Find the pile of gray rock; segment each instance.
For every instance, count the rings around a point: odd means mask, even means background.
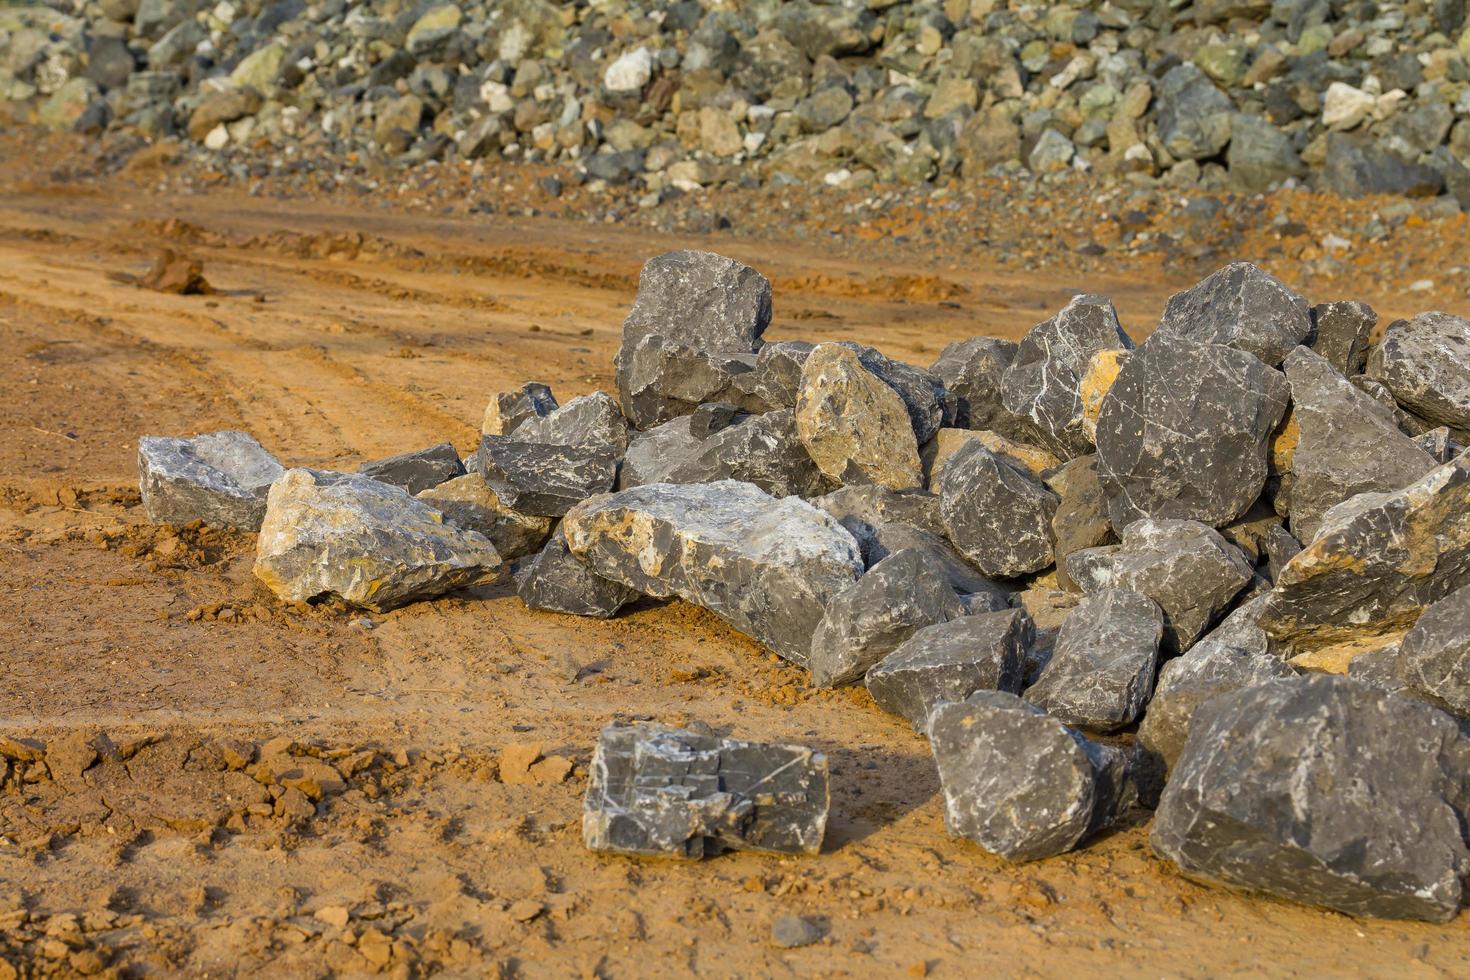
[[[1305,179],[1345,195],[1450,193],[1470,204],[1470,42],[1463,0],[1386,4],[1291,0],[1069,0],[1055,4],[1001,0],[749,0],[738,4],[693,0],[446,2],[394,0],[366,5],[332,0],[55,0],[0,10],[0,96],[49,129],[184,137],[211,153],[290,168],[366,155],[402,163],[493,158],[563,161],[576,176],[658,197],[730,181],[914,184],[997,169],[1045,176],[1070,171],[1167,177],[1172,184],[1259,190]]]
[[[1385,325],[1361,302],[1312,303],[1255,266],[1236,262],[1172,298],[1145,342],[1135,345],[1106,297],[1081,293],[1015,343],[980,337],[953,343],[927,369],[854,343],[767,342],[771,285],[757,270],[713,253],[676,251],[647,262],[616,358],[618,389],[559,402],[547,385],[530,383],[490,400],[477,449],[465,460],[448,444],[364,464],[356,474],[284,467],[241,432],[140,442],[143,502],[154,521],[196,520],[259,530],[255,575],[286,601],[332,597],[375,611],[493,580],[512,564],[519,598],[536,610],[606,618],[645,596],[700,605],[808,673],[814,686],[865,684],[875,703],[930,739],[950,830],[1009,860],[1034,860],[1075,848],[1137,806],[1154,807],[1153,846],[1190,875],[1361,914],[1444,920],[1456,914],[1470,861],[1470,738],[1470,454],[1470,321],[1435,311]],[[822,753],[647,726],[613,726],[598,746],[583,829],[592,848],[695,857],[733,846],[806,853],[819,849],[827,812],[827,767]]]

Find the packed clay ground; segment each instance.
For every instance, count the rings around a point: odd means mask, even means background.
[[[696,237],[550,216],[510,217],[355,195],[250,196],[227,181],[202,194],[173,193],[168,172],[89,179],[82,164],[58,176],[42,149],[7,138],[0,169],[0,677],[0,976],[425,974],[525,976],[994,976],[1067,974],[1464,976],[1470,969],[1470,916],[1443,926],[1355,919],[1190,883],[1150,852],[1143,817],[1072,855],[1015,867],[947,835],[926,742],[858,689],[823,693],[707,613],[682,603],[644,603],[608,623],[528,612],[504,584],[380,615],[284,607],[251,577],[253,535],[148,525],[137,494],[136,437],[241,428],[288,463],[338,467],[448,439],[470,450],[487,399],[530,378],[550,383],[562,399],[613,385],[611,361],[643,258],[674,247],[712,248],[758,266],[775,284],[773,339],[857,340],[926,366],[949,340],[982,333],[1017,338],[1080,289],[1108,293],[1137,337],[1197,268],[1059,253],[1031,272],[981,244],[846,233],[821,244],[783,232],[782,222]],[[580,804],[597,731],[613,718],[708,722],[722,735],[813,744],[831,756],[833,801],[826,847],[815,859],[733,854],[690,865],[592,855],[580,846]],[[1306,282],[1247,227],[1244,253],[1318,300],[1365,298],[1388,319],[1431,306],[1470,313],[1463,294]],[[172,296],[129,284],[165,245],[202,259],[212,295]],[[1407,277],[1437,277],[1464,249],[1463,223],[1436,243],[1417,242]],[[776,949],[769,926],[786,912],[824,920],[828,938],[804,949]],[[479,188],[480,198],[519,194],[510,179]]]

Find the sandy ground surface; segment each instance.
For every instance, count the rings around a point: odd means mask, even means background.
[[[447,439],[468,451],[493,392],[534,377],[566,397],[612,386],[611,359],[643,258],[671,247],[711,247],[756,264],[776,283],[774,338],[855,339],[926,365],[946,342],[981,332],[1016,337],[1079,289],[1108,292],[1137,336],[1187,277],[1167,268],[1004,270],[984,254],[903,256],[850,238],[831,248],[771,236],[677,237],[563,219],[445,216],[322,199],[277,202],[220,189],[197,197],[160,196],[135,183],[0,183],[0,735],[0,975],[302,976],[363,973],[528,976],[938,976],[1088,975],[1452,977],[1470,974],[1470,918],[1444,926],[1364,921],[1189,883],[1150,852],[1145,817],[1070,856],[1016,868],[946,835],[926,743],[857,690],[823,694],[708,614],[681,603],[643,605],[609,623],[530,613],[501,585],[377,616],[282,607],[251,577],[252,535],[150,527],[138,502],[136,437],[245,428],[290,464],[343,465]],[[807,860],[735,853],[692,865],[593,856],[579,845],[586,762],[599,729],[614,717],[707,722],[725,734],[819,745],[833,760],[833,813],[825,852]],[[134,288],[111,275],[142,273],[163,244],[200,257],[216,295],[180,297]],[[771,945],[770,922],[788,912],[823,918],[828,938],[797,951]],[[528,772],[501,765],[503,751],[537,744],[546,759]],[[1419,297],[1363,294],[1388,316],[1416,312]]]

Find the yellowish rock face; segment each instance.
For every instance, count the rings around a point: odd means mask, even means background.
[[[1289,408],[1285,416],[1272,438],[1270,446],[1270,461],[1271,471],[1275,473],[1286,473],[1290,471],[1295,452],[1300,440],[1301,432],[1293,410]]]
[[[1119,349],[1111,349],[1098,352],[1092,356],[1079,386],[1079,395],[1082,404],[1083,426],[1088,438],[1095,440],[1097,424],[1104,398],[1115,382],[1122,366],[1132,352]]]
[[[924,448],[924,461],[928,488],[936,493],[946,462],[964,446],[971,442],[977,442],[994,454],[1039,479],[1042,474],[1061,465],[1061,461],[1047,450],[1015,441],[991,430],[974,430],[947,428],[940,429],[933,441]]]
[[[842,483],[871,483],[898,489],[920,487],[924,479],[914,428],[902,399],[892,388],[862,366],[855,352],[835,344],[820,344],[805,361],[795,415],[798,437],[819,469],[826,475]]]

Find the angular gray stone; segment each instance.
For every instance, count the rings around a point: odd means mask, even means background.
[[[1002,384],[1004,373],[1015,358],[1018,346],[1015,342],[987,337],[977,337],[948,344],[930,368],[930,372],[939,377],[956,403],[953,427],[977,430],[993,430],[1009,436],[1019,435],[1018,426],[1013,416],[1005,410],[1002,399]]]
[[[1319,177],[1322,186],[1341,197],[1356,198],[1378,194],[1401,195],[1409,197],[1433,197],[1444,188],[1444,177],[1434,167],[1407,159],[1364,138],[1344,133],[1328,133],[1325,161]]]
[[[415,494],[416,498],[441,512],[446,522],[462,529],[479,533],[491,542],[503,561],[511,561],[538,552],[546,542],[553,529],[554,522],[551,518],[520,513],[504,506],[479,474],[469,473]]]
[[[1287,357],[1283,367],[1291,389],[1293,421],[1299,434],[1291,455],[1290,518],[1292,532],[1300,540],[1312,540],[1322,517],[1330,508],[1359,493],[1394,491],[1407,485],[1438,465],[1434,459],[1396,426],[1392,413],[1345,379],[1328,361],[1303,346]]]
[[[357,471],[361,474],[404,489],[411,494],[416,494],[466,474],[464,466],[457,451],[452,444],[446,442],[425,449],[403,453],[379,460],[361,463]]]
[[[1462,828],[1466,815],[1470,744],[1451,718],[1430,706],[1341,677],[1324,675],[1269,682],[1214,699],[1196,712],[1187,742],[1162,797],[1150,837],[1155,850],[1191,876],[1337,910],[1351,915],[1448,921],[1458,912],[1470,863]]]
[[[152,523],[182,525],[198,519],[208,526],[258,530],[265,514],[267,494],[271,484],[285,472],[281,464],[252,437],[243,432],[228,430],[189,438],[145,437],[139,439],[138,464],[142,502]]]
[[[690,432],[697,440],[704,441],[749,416],[749,412],[732,403],[726,402],[715,402],[699,405],[690,415]]]
[[[1002,378],[1002,401],[1004,410],[1025,420],[1041,444],[1064,460],[1091,452],[1093,443],[1085,428],[1080,386],[1092,356],[1104,350],[1131,350],[1134,345],[1122,329],[1110,300],[1100,295],[1086,294],[1074,296],[1060,312],[1029,330]]]
[[[515,427],[510,434],[511,438],[519,441],[564,446],[604,446],[613,449],[620,457],[628,446],[628,426],[617,403],[606,392],[598,391],[574,399],[544,415],[533,415]]]
[[[1470,320],[1436,311],[1422,313],[1409,320],[1394,321],[1386,329],[1383,340],[1369,355],[1366,374],[1386,386],[1400,405],[1434,425],[1446,425],[1462,441],[1470,436]]]
[[[1454,441],[1448,427],[1442,426],[1414,437],[1414,442],[1439,464],[1446,463],[1464,451],[1464,447]]]
[[[1298,652],[1400,631],[1412,625],[1425,607],[1470,582],[1470,462],[1463,456],[1433,470],[1398,492],[1382,494],[1360,494],[1327,512],[1316,537],[1282,570],[1266,602],[1260,626],[1276,640]]]
[[[648,411],[639,396],[661,392],[665,386],[649,387],[651,372],[646,364],[640,369],[634,362],[635,351],[646,338],[657,336],[696,355],[755,353],[772,314],[770,281],[750,267],[714,253],[685,250],[666,253],[647,260],[641,272],[637,298],[623,326],[623,340],[616,360],[618,384],[624,411],[640,429],[674,416]],[[693,405],[717,399],[706,396],[692,399]]]
[[[588,500],[565,515],[563,526],[571,552],[599,575],[620,582],[644,594],[659,597],[678,596],[707,609],[798,665],[806,665],[813,635],[829,601],[859,577],[864,569],[857,542],[835,519],[795,497],[773,498],[751,484],[722,481],[695,485],[654,484]]]
[[[639,593],[619,583],[598,576],[570,554],[563,533],[557,532],[536,556],[516,571],[517,594],[529,609],[597,618],[611,618],[625,606],[639,598]]]
[[[799,393],[801,373],[806,359],[817,345],[801,341],[781,341],[763,344],[758,353],[754,371],[736,376],[733,381],[734,387],[741,392],[764,401],[773,409],[794,408]]]
[[[1214,637],[1213,633],[1194,645],[1187,653],[1164,664],[1159,673],[1154,693],[1138,729],[1137,740],[1141,754],[1156,771],[1156,780],[1160,789],[1175,765],[1188,737],[1192,719],[1199,706],[1215,697],[1277,679],[1294,677],[1297,673],[1282,659]]]
[[[691,416],[682,416],[633,434],[619,469],[618,490],[666,481],[667,474],[698,451],[702,443],[691,431]]]
[[[1243,515],[1260,494],[1267,476],[1267,452],[1270,439],[1288,404],[1289,389],[1284,377],[1251,354],[1214,344],[1197,343],[1159,330],[1125,363],[1102,403],[1097,426],[1099,476],[1109,497],[1110,518],[1116,530],[1142,517],[1195,519],[1218,527]]]
[[[1378,314],[1365,303],[1354,301],[1337,301],[1315,305],[1311,309],[1313,332],[1309,346],[1328,361],[1338,372],[1346,377],[1362,374],[1370,345],[1370,336],[1378,320]]]
[[[1120,546],[1082,550],[1067,558],[1069,575],[1090,594],[1111,588],[1143,593],[1156,602],[1164,614],[1164,650],[1169,653],[1186,651],[1251,580],[1254,573],[1238,549],[1224,540],[1219,533],[1199,522],[1179,520],[1141,520],[1123,529]]]
[[[941,701],[962,701],[979,689],[1019,693],[1022,687],[1025,656],[1034,638],[1034,625],[1024,609],[1007,609],[964,616],[921,628],[870,669],[864,678],[867,690],[881,709],[906,717],[918,731],[923,731],[932,708]]]
[[[794,915],[782,915],[773,922],[771,930],[772,942],[778,947],[785,949],[800,948],[819,942],[828,933],[821,924],[806,917]]]
[[[927,730],[945,798],[945,823],[951,834],[968,838],[986,850],[1013,862],[1035,860],[1069,851],[1101,823],[1097,818],[1108,805],[1117,773],[1119,749],[1093,743],[1015,695],[999,691],[977,691],[962,702],[940,702],[929,715]],[[1099,792],[1099,774],[1106,774],[1109,788]]]
[[[778,498],[792,495],[807,497],[820,494],[830,485],[799,440],[793,411],[788,409],[741,418],[702,439],[683,459],[675,461],[660,477],[660,483],[706,483],[721,480],[733,480],[751,483]],[[691,420],[691,426],[700,422],[697,416]]]
[[[1152,693],[1164,623],[1160,607],[1145,594],[1122,590],[1106,589],[1093,593],[1069,613],[1062,626],[1053,653],[1036,682],[1025,690],[1023,697],[1065,723],[1089,731],[1105,733],[1124,727],[1138,718]]]
[[[362,475],[292,468],[272,485],[258,540],[254,574],[279,597],[288,602],[303,602],[334,594],[351,605],[382,611],[464,587],[494,580],[502,562],[488,538],[445,523],[442,513],[399,488]]]
[[[1426,609],[1398,646],[1393,669],[1407,694],[1427,701],[1465,721],[1470,721],[1470,588],[1461,588],[1440,599]]]
[[[1221,268],[1191,288],[1170,297],[1156,333],[1166,333],[1200,343],[1217,344],[1253,354],[1269,367],[1278,366],[1289,352],[1309,339],[1312,329],[1311,309],[1306,300],[1279,280],[1248,262],[1235,262]]]
[[[619,351],[618,376],[624,414],[636,427],[645,429],[693,411],[700,404],[727,399],[741,400],[735,380],[755,371],[756,355],[747,353],[711,352],[674,341],[660,334],[649,334]]]
[[[481,430],[484,435],[507,435],[529,419],[543,417],[555,410],[558,405],[550,387],[540,382],[528,382],[518,389],[498,393],[487,406]]]
[[[755,850],[794,854],[819,854],[824,837],[829,808],[829,766],[825,754],[800,746],[747,742],[650,724],[613,724],[603,730],[593,755],[583,810],[583,842],[590,850],[696,859],[728,850]]]
[[[835,481],[850,484],[878,484],[897,490],[922,486],[923,477],[917,442],[905,402],[896,391],[863,365],[857,354],[841,344],[820,344],[805,361],[795,413],[795,426],[801,444],[823,474]]]
[[[944,383],[940,378],[929,371],[890,358],[874,348],[843,340],[838,345],[854,352],[864,368],[879,378],[899,395],[909,415],[917,443],[921,445],[933,437],[944,424]]]
[[[1306,170],[1289,134],[1277,128],[1261,115],[1235,114],[1230,123],[1231,136],[1226,161],[1231,182],[1248,193],[1265,193],[1290,178],[1303,176]]]
[[[940,486],[941,513],[947,535],[958,550],[986,575],[1011,577],[1043,569],[1054,561],[1050,524],[1057,505],[1056,495],[975,442],[962,447],[946,464]]]
[[[543,516],[560,516],[578,502],[613,489],[617,474],[618,455],[612,448],[604,446],[561,446],[519,441],[508,437],[482,436],[478,459],[480,475],[505,506],[522,513]]]
[[[875,664],[919,629],[963,616],[964,608],[943,566],[927,550],[907,549],[884,558],[856,582],[831,599],[812,639],[809,662],[814,687],[835,687],[857,681]]]
[[[1187,62],[1169,70],[1158,85],[1157,125],[1160,138],[1170,154],[1179,159],[1200,160],[1216,156],[1230,140],[1234,108],[1229,98],[1217,88],[1203,72],[1192,63]]]
[[[1066,570],[1065,559],[1078,550],[1106,545],[1116,540],[1109,517],[1108,499],[1099,477],[1096,455],[1076,457],[1045,477],[1045,484],[1058,498],[1058,504],[1050,522],[1057,565],[1057,585],[1069,591],[1078,588]]]

